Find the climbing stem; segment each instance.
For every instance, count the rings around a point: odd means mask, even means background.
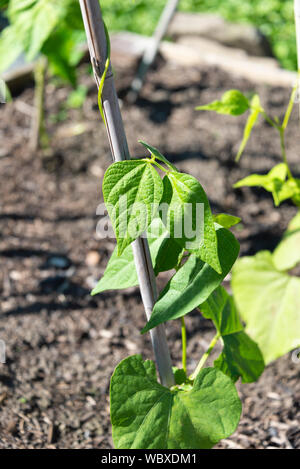
[[[207,350],[203,355],[200,360],[195,370],[191,376],[190,377],[191,380],[194,380],[204,365],[206,361],[210,355],[213,349],[220,338],[221,337],[220,333],[217,333],[212,340]]]
[[[186,329],[184,317],[185,316],[181,317],[181,325],[182,343],[182,367],[185,373],[187,372],[186,352],[187,345],[186,334]]]

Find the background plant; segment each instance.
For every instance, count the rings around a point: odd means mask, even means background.
[[[281,123],[278,117],[271,118],[263,108],[258,95],[254,95],[250,101],[239,90],[231,90],[225,93],[221,100],[196,108],[200,110],[208,110],[236,116],[248,112],[249,114],[236,160],[239,160],[255,125],[260,115],[279,135],[283,163],[275,165],[266,175],[253,174],[237,182],[233,187],[238,188],[244,186],[261,187],[272,194],[275,206],[279,206],[282,202],[290,200],[298,209],[298,213],[291,221],[281,241],[273,252],[267,251],[258,252],[255,256],[249,256],[239,259],[233,268],[232,285],[234,296],[239,312],[247,325],[246,331],[260,345],[266,364],[300,345],[300,279],[293,270],[300,262],[300,179],[294,176],[288,162],[285,141],[285,133],[292,111],[297,91],[297,83],[293,88],[286,112]]]
[[[217,0],[181,0],[179,6],[179,10],[189,12],[205,12],[213,14],[219,14],[229,21],[252,24],[258,27],[266,36],[269,40],[273,50],[274,54],[285,68],[296,70],[297,64],[297,56],[295,42],[293,0],[266,0],[262,2],[258,0],[253,0],[250,2],[241,2],[238,0],[229,0],[226,2],[221,2]],[[103,0],[101,4],[108,25],[111,30],[127,30],[144,34],[152,34],[165,2],[164,0],[152,0],[150,9],[147,0]]]

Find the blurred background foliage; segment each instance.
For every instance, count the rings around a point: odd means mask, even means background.
[[[25,53],[26,59],[31,60],[40,53],[47,55],[50,71],[76,86],[76,66],[82,55],[79,45],[85,38],[78,0],[0,0],[0,8],[4,10],[10,22],[10,26],[4,29],[0,36],[0,74],[12,64],[21,53]],[[293,0],[254,0],[241,2],[241,0],[229,0],[222,2],[215,0],[181,0],[179,10],[190,12],[205,12],[213,14],[218,14],[233,22],[249,23],[258,27],[266,35],[270,42],[274,53],[284,68],[295,70],[297,65],[293,6]],[[147,35],[152,34],[165,4],[166,0],[101,0],[101,4],[105,20],[110,31],[125,30]]]
[[[190,12],[204,12],[212,14],[219,14],[229,21],[241,23],[244,22],[257,26],[267,37],[271,44],[274,54],[278,59],[283,67],[293,70],[297,68],[293,0],[250,0],[246,1],[236,0],[227,0],[223,2],[219,0],[180,0],[179,10]],[[102,0],[101,4],[110,30],[127,30],[144,34],[150,35],[154,29],[166,0],[153,0],[150,2],[146,0]]]

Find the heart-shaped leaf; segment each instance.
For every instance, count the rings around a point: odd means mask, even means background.
[[[234,432],[239,422],[241,411],[241,403],[234,385],[230,379],[220,371],[214,368],[205,368],[198,374],[191,391],[181,390],[175,387],[171,390],[162,386],[157,382],[155,366],[152,361],[143,361],[141,355],[135,355],[127,358],[118,365],[112,377],[110,389],[111,401],[111,418],[113,429],[113,438],[116,449],[204,449],[213,447],[220,440],[227,437]]]
[[[103,191],[104,201],[116,235],[118,246],[118,254],[120,255],[129,244],[145,231],[155,217],[163,192],[163,184],[159,175],[149,162],[138,160],[127,160],[129,161],[116,162],[109,167],[105,174],[103,182]]]

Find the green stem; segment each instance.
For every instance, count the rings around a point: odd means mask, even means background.
[[[145,159],[145,161],[147,161],[151,163],[152,164],[153,164],[163,171],[163,172],[168,173],[171,171],[169,170],[167,170],[154,159],[148,160],[150,159]]]
[[[185,373],[187,372],[187,362],[186,358],[187,358],[186,350],[187,346],[186,329],[184,317],[185,316],[181,317],[181,324],[182,342],[182,367]]]
[[[214,336],[207,350],[203,355],[200,360],[195,370],[191,376],[190,377],[191,380],[194,380],[197,376],[200,371],[208,358],[210,355],[213,349],[220,338],[221,336],[219,332]]]

